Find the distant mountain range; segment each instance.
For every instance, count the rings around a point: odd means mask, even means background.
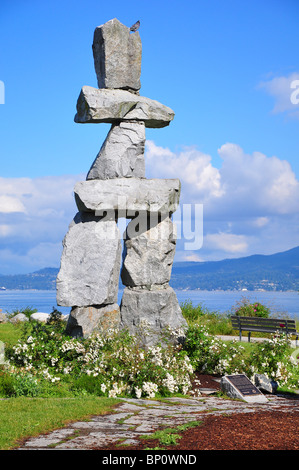
[[[299,290],[299,246],[287,251],[271,255],[254,255],[241,258],[207,262],[179,262],[174,264],[172,273],[171,284],[173,288],[178,289],[224,290],[264,290],[271,291],[278,290],[282,291],[293,290]]]
[[[31,273],[27,274],[7,275],[0,275],[0,290],[4,288],[7,289],[15,289],[24,290],[28,289],[45,290],[52,290],[56,289],[56,279],[59,268],[45,268],[38,271]]]
[[[190,290],[257,290],[276,291],[299,290],[299,246],[287,251],[271,255],[255,255],[234,259],[227,259],[219,261],[199,262],[180,262],[174,263],[170,285],[175,289]],[[45,268],[29,274],[9,275],[0,275],[0,289],[21,289],[52,290],[56,288],[56,278],[59,268]]]

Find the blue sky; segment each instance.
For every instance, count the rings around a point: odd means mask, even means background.
[[[0,105],[0,149],[1,161],[0,184],[0,273],[31,272],[46,266],[59,266],[61,242],[76,211],[73,196],[74,182],[84,179],[109,130],[107,124],[83,125],[74,123],[77,98],[83,85],[97,86],[91,47],[95,27],[115,17],[128,26],[141,19],[140,33],[143,49],[140,93],[173,108],[176,117],[168,128],[147,130],[146,165],[148,177],[179,177],[182,183],[181,212],[177,214],[177,223],[185,205],[203,206],[203,246],[186,249],[183,236],[178,240],[176,260],[211,260],[244,256],[256,253],[268,254],[298,246],[299,178],[299,105],[291,101],[291,82],[299,79],[298,46],[299,1],[295,0],[230,1],[212,0],[131,2],[113,1],[2,0],[0,8],[0,79],[4,86],[4,103]]]

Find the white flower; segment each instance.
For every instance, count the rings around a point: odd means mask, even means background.
[[[118,384],[115,382],[114,381],[112,388],[109,392],[108,396],[114,398],[118,396],[122,393],[125,388],[122,382],[119,384]]]
[[[167,373],[166,377],[162,382],[163,386],[167,387],[170,392],[173,393],[178,391],[178,386],[177,388],[176,382],[174,378],[171,374]]]
[[[83,345],[79,342],[75,340],[70,340],[64,342],[61,347],[62,352],[66,352],[71,350],[75,350],[78,353],[84,353],[85,351],[85,349]]]
[[[155,396],[155,394],[158,390],[158,386],[155,384],[151,382],[145,382],[142,387],[143,391],[146,393],[149,398],[154,398]]]

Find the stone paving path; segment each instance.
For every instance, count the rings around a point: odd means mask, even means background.
[[[202,419],[206,414],[213,415],[276,410],[289,412],[298,411],[298,401],[290,400],[277,396],[267,395],[268,402],[263,404],[255,404],[221,398],[212,395],[213,389],[202,390],[202,395],[197,398],[168,398],[161,401],[150,399],[122,399],[122,403],[115,408],[114,412],[108,415],[92,417],[89,421],[80,421],[69,424],[64,428],[36,437],[30,438],[21,445],[18,450],[81,450],[100,449],[110,444],[132,445],[136,444],[141,436],[149,434],[162,427],[175,427],[181,424]]]

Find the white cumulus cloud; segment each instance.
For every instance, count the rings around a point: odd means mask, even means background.
[[[148,170],[148,177],[180,178],[182,186],[180,205],[189,204],[203,204],[203,247],[197,252],[184,251],[184,240],[178,241],[177,246],[178,252],[177,256],[180,260],[195,259],[197,255],[204,259],[219,259],[231,255],[235,257],[260,252],[265,254],[291,248],[298,245],[299,229],[296,223],[299,213],[299,182],[288,161],[256,151],[251,154],[246,153],[239,145],[232,143],[225,143],[217,150],[222,162],[219,168],[215,167],[211,156],[203,153],[195,148],[187,148],[175,153],[157,146],[152,142],[146,142],[146,163]]]
[[[11,273],[26,272],[48,266],[59,266],[63,238],[67,232],[68,226],[77,211],[74,200],[73,191],[74,186],[77,181],[84,179],[84,175],[64,175],[62,176],[51,176],[39,178],[0,178],[0,273]]]
[[[247,155],[239,145],[228,143],[219,148],[218,152],[223,161],[222,168],[220,169],[221,181],[226,190],[226,194],[223,200],[228,209],[228,206],[238,214],[244,210],[246,214],[250,211],[258,216],[266,216],[270,214],[290,214],[298,211],[299,195],[299,183],[288,161],[279,159],[275,156],[269,157],[260,152],[255,152]]]
[[[203,200],[212,197],[219,198],[224,194],[224,190],[221,186],[219,170],[212,165],[211,156],[203,153],[192,147],[188,147],[177,153],[172,152],[167,148],[157,147],[153,141],[146,141],[146,166],[149,177],[179,178],[184,181],[189,193],[190,199],[192,194],[202,198]]]
[[[283,76],[275,77],[270,80],[261,82],[257,87],[263,90],[274,98],[274,106],[272,111],[274,114],[281,113],[286,113],[292,118],[299,119],[299,104],[298,100],[299,96],[299,72],[295,72],[287,76]]]
[[[237,235],[232,233],[228,233],[218,232],[220,233],[208,234],[206,235],[204,243],[208,247],[215,250],[219,250],[223,251],[227,253],[239,254],[246,253],[248,248],[248,243],[245,235]]]
[[[9,213],[22,212],[26,212],[25,208],[22,202],[16,197],[4,194],[0,196],[0,213]]]

